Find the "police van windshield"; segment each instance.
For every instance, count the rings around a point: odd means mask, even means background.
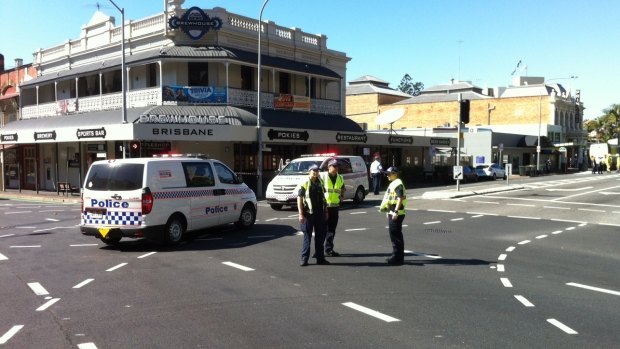
[[[113,190],[123,191],[141,189],[143,176],[144,166],[143,164],[96,164],[92,165],[85,182],[85,189],[102,191]]]
[[[322,161],[316,160],[313,161],[309,160],[304,161],[297,161],[289,163],[279,174],[286,175],[294,175],[307,174],[309,168],[313,165],[321,166]]]

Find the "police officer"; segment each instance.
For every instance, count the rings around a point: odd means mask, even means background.
[[[404,239],[402,231],[402,224],[406,213],[405,208],[407,204],[406,195],[406,190],[402,181],[399,177],[400,171],[395,167],[391,167],[387,169],[386,173],[390,182],[389,186],[385,193],[384,197],[380,206],[380,212],[385,212],[388,220],[389,234],[393,249],[391,257],[386,260],[388,264],[397,265],[402,265],[404,261]]]
[[[315,251],[317,264],[330,264],[325,258],[323,244],[325,239],[326,219],[326,213],[325,192],[323,183],[319,175],[319,167],[313,164],[309,169],[308,176],[308,180],[301,184],[298,190],[298,194],[297,203],[301,228],[304,235],[301,256],[300,266],[307,266],[310,253],[310,246],[313,230],[315,234]]]
[[[324,255],[334,257],[341,255],[333,249],[334,245],[334,239],[339,217],[339,206],[344,197],[345,190],[344,180],[343,176],[338,173],[338,163],[336,159],[332,159],[328,164],[328,173],[322,178],[325,188],[325,195],[327,206],[327,217],[326,234],[324,248]]]

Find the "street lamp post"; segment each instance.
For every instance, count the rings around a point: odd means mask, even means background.
[[[257,198],[263,198],[263,184],[262,186],[263,176],[262,172],[263,168],[262,142],[261,125],[261,103],[260,105],[261,95],[261,45],[262,23],[262,18],[263,12],[269,0],[265,0],[262,6],[259,14],[258,29],[258,36],[257,81],[257,144],[258,148],[257,153]]]
[[[120,8],[113,0],[109,0],[116,8],[121,14],[121,71],[122,93],[122,123],[127,123],[126,110],[126,78],[125,55],[125,40],[124,31],[125,21],[124,12],[124,8]]]

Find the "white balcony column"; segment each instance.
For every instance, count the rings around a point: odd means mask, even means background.
[[[275,90],[276,83],[275,85],[276,77],[276,73],[275,69],[272,68],[271,70],[272,76],[272,80],[271,91],[275,96],[276,91]]]
[[[37,118],[39,115],[39,109],[40,111],[39,102],[39,85],[37,85],[36,88],[36,97],[37,113]]]
[[[99,109],[102,110],[103,108],[103,96],[102,98],[103,92],[103,75],[100,71],[99,76]]]
[[[79,89],[78,84],[79,77],[76,77],[75,80],[75,89],[76,93],[75,94],[75,98],[77,99],[79,94],[79,90],[77,89]]]
[[[58,96],[57,89],[58,81],[54,81],[54,86],[55,102],[59,101],[58,100]]]
[[[226,91],[227,99],[226,103],[229,104],[229,97],[230,93],[229,86],[229,64],[231,64],[227,61],[223,64],[225,64],[225,77]]]

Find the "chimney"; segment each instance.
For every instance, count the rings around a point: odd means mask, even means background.
[[[4,71],[4,55],[0,54],[0,72]]]
[[[22,66],[23,64],[23,59],[19,58],[15,58],[15,67],[17,68]]]

